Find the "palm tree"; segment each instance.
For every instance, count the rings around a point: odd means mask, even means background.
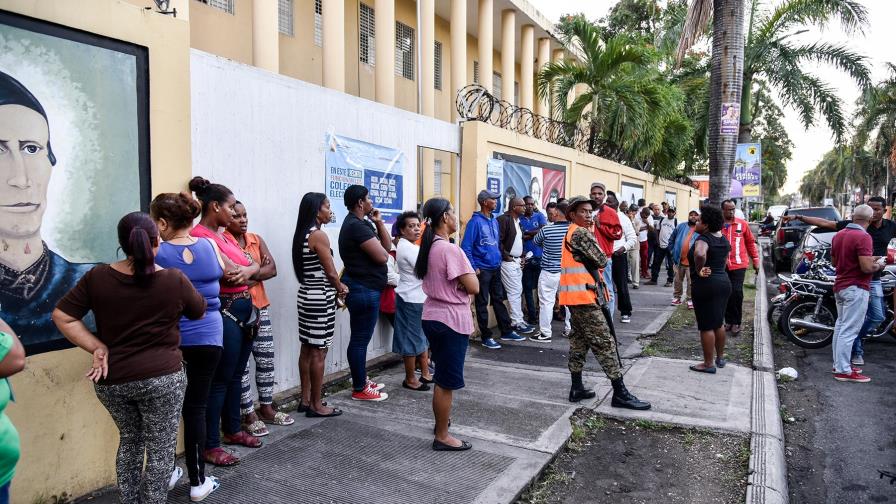
[[[835,19],[847,33],[858,33],[868,24],[867,11],[857,0],[786,0],[773,9],[760,11],[760,0],[751,0],[750,17],[744,56],[739,143],[752,142],[752,127],[757,105],[753,98],[754,80],[759,76],[776,90],[786,106],[791,106],[796,109],[804,126],[808,128],[814,124],[817,111],[823,116],[839,144],[846,129],[846,122],[841,103],[833,88],[806,69],[808,65],[829,64],[845,72],[861,87],[869,85],[869,72],[865,57],[840,44],[821,42],[808,43],[799,41],[798,36],[808,31],[808,27],[822,27]]]
[[[566,18],[558,25],[561,39],[569,53],[578,56],[547,64],[537,75],[538,91],[541,99],[549,99],[564,121],[574,124],[584,124],[588,131],[587,150],[662,176],[675,175],[689,145],[692,129],[683,112],[684,95],[681,90],[667,82],[656,68],[657,55],[653,49],[625,34],[610,35],[580,15]],[[584,85],[585,90],[570,103],[569,95],[579,85]]]
[[[743,33],[744,15],[743,0],[691,0],[678,49],[677,59],[680,63],[688,50],[702,33],[711,15],[713,19],[712,48],[710,83],[709,116],[707,121],[710,182],[709,200],[718,204],[729,195],[737,138],[735,134],[721,132],[721,116],[723,104],[740,104],[743,75],[744,41]]]
[[[896,66],[892,63],[887,63],[889,74],[882,82],[866,90],[859,99],[856,114],[857,123],[854,143],[861,146],[870,145],[871,151],[876,159],[886,167],[885,178],[885,186],[890,180],[886,173],[892,173],[896,168]],[[888,194],[891,187],[884,187]]]

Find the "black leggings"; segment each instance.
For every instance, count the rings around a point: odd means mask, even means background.
[[[222,346],[181,346],[187,378],[187,385],[183,404],[182,413],[184,424],[184,445],[187,470],[191,487],[199,485],[204,481],[204,463],[202,455],[205,448],[206,432],[206,411],[211,382],[216,370],[222,351]]]
[[[742,324],[743,286],[747,269],[728,270],[727,272],[731,284],[731,294],[728,300],[725,315],[725,324],[740,325]]]

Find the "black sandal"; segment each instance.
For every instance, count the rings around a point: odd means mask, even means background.
[[[466,441],[462,441],[460,446],[454,446],[446,444],[434,439],[432,445],[432,449],[435,451],[465,451],[471,449],[472,445]]]
[[[408,385],[407,381],[405,380],[402,381],[402,387],[410,390],[417,391],[429,391],[430,387],[425,383],[424,384],[421,378],[421,385],[415,388]]]
[[[309,418],[321,418],[334,417],[342,415],[344,413],[340,409],[336,408],[329,414],[322,414],[315,411],[309,408],[305,412],[305,416]]]
[[[424,384],[433,384],[435,383],[433,379],[427,379],[422,376],[420,376],[419,381]]]
[[[310,405],[304,404],[301,399],[300,399],[298,403],[297,410],[295,410],[299,413],[303,413],[307,412],[310,408]],[[320,402],[323,406],[327,406],[329,404],[325,401]]]

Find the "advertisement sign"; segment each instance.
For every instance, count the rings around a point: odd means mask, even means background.
[[[503,169],[504,161],[500,159],[488,159],[486,189],[491,192],[501,195],[503,194]],[[497,202],[496,213],[502,213],[502,202],[503,198],[499,198]]]
[[[549,202],[555,202],[560,198],[565,197],[565,171],[496,159],[490,159],[488,164],[487,181],[488,190],[496,192],[501,195],[498,202],[496,213],[501,213],[508,207],[511,199],[517,197],[531,196],[536,202],[536,206],[543,210]]]
[[[327,137],[325,193],[331,202],[337,225],[341,224],[348,212],[343,203],[343,195],[346,188],[352,185],[363,185],[370,190],[369,196],[375,208],[380,210],[386,224],[392,224],[403,210],[403,183],[405,155],[399,150],[328,133]]]
[[[629,205],[637,205],[637,200],[644,198],[644,186],[627,182],[622,182],[621,185],[620,198],[620,202],[625,201],[629,203]]]
[[[139,209],[148,210],[150,198],[148,59],[146,48],[0,11],[0,178],[3,182],[3,197],[0,208],[0,318],[9,323],[21,339],[28,356],[72,346],[59,332],[49,316],[58,302],[94,265],[119,260],[116,225],[123,215]],[[93,315],[89,313],[84,322],[93,329]]]
[[[732,197],[759,197],[761,194],[761,144],[757,143],[737,144],[735,165],[734,166],[734,176],[732,182]],[[734,181],[738,182],[742,189],[740,195],[734,195]]]
[[[723,135],[736,135],[739,133],[740,113],[740,104],[735,102],[733,103],[724,103],[721,105],[720,118],[720,133]]]

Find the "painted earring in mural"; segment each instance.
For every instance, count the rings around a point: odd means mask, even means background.
[[[41,235],[42,220],[47,206],[47,191],[53,167],[57,163],[50,142],[49,122],[44,108],[33,94],[9,74],[0,72],[0,236],[3,240],[0,252],[0,310],[6,320],[10,320],[20,335],[55,334],[55,328],[48,317],[39,315],[50,313],[61,296],[65,294],[92,265],[72,263],[48,248]]]
[[[21,338],[29,355],[70,346],[56,329],[50,317],[56,304],[94,264],[117,259],[116,221],[124,214],[145,207],[144,199],[148,201],[148,170],[146,118],[145,49],[0,11],[0,314]],[[92,314],[85,321],[92,326]]]

